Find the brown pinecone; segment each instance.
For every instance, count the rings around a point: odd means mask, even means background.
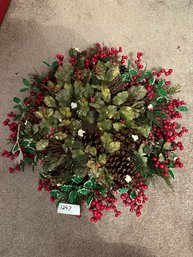
[[[92,132],[85,133],[81,140],[85,148],[88,145],[95,147],[98,153],[104,153],[105,151],[103,147],[102,142],[100,137],[100,133],[97,131],[90,131]]]
[[[132,150],[133,149],[138,150],[141,144],[144,139],[143,136],[137,133],[136,132],[135,130],[131,129],[123,129],[117,132],[113,135],[113,140],[121,142],[121,149],[128,151]],[[135,139],[131,136],[136,136],[138,137],[137,140],[133,140]]]
[[[122,184],[126,184],[127,183],[125,180],[126,175],[131,175],[129,176],[134,177],[136,173],[135,165],[131,158],[128,155],[126,151],[122,150],[121,151],[117,151],[114,153],[108,156],[107,162],[106,165],[107,170],[111,173],[114,179],[114,181]]]

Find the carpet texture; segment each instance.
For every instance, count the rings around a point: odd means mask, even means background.
[[[138,0],[134,1],[124,0],[27,0],[12,0],[7,14],[0,29],[0,73],[1,77],[0,86],[1,92],[0,96],[1,122],[6,118],[5,114],[11,110],[13,96],[18,95],[18,91],[21,87],[21,79],[35,70],[42,70],[42,60],[51,61],[57,53],[63,53],[65,49],[74,46],[82,49],[97,41],[116,46],[121,45],[130,58],[138,51],[144,52],[144,59],[149,68],[157,67],[173,68],[172,80],[182,86],[181,98],[185,100],[189,106],[190,111],[184,116],[183,123],[190,131],[183,140],[186,149],[180,155],[185,165],[183,169],[178,170],[174,184],[176,192],[172,192],[160,181],[148,191],[149,201],[143,209],[143,214],[139,219],[123,210],[123,214],[117,220],[113,214],[105,215],[102,221],[95,224],[89,223],[89,213],[85,212],[81,221],[73,217],[57,214],[54,205],[49,202],[49,197],[47,192],[37,192],[37,173],[33,174],[30,170],[23,173],[8,174],[4,169],[9,167],[9,162],[1,158],[0,185],[0,257],[7,257],[109,257],[193,257],[193,166],[192,162],[193,152],[193,137],[192,133],[193,125],[192,117],[193,89],[192,83],[193,79],[193,0]],[[0,136],[0,145],[2,149],[5,147],[6,129],[1,125]]]

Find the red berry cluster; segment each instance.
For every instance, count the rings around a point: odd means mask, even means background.
[[[51,184],[49,179],[40,180],[42,179],[38,180],[38,186],[39,184],[38,189],[38,191],[41,191],[43,189],[46,191],[50,192],[53,188],[53,186]]]
[[[144,178],[139,175],[137,175],[135,179],[134,179],[132,183],[135,183],[134,187],[133,185],[134,191],[131,190],[125,193],[121,194],[121,199],[123,200],[123,204],[127,207],[130,207],[130,212],[135,212],[137,217],[139,217],[141,214],[141,210],[143,207],[142,203],[143,204],[145,204],[146,201],[148,201],[148,199],[144,192],[144,191],[148,189],[148,187],[144,182]],[[135,192],[135,194],[138,194],[134,197],[132,197],[132,192]]]
[[[93,215],[90,220],[92,221],[90,222],[96,222],[100,220],[103,215],[102,211],[107,210],[105,211],[113,210],[115,213],[115,217],[118,217],[121,213],[122,212],[118,211],[115,205],[115,204],[117,201],[117,200],[114,195],[113,197],[109,195],[104,198],[101,196],[100,195],[97,199],[93,199],[90,206],[89,211],[93,213]],[[95,192],[96,193],[99,195],[99,193]]]

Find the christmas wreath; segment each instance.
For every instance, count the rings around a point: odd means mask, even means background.
[[[17,171],[31,165],[33,170],[37,167],[39,171],[39,191],[44,189],[50,193],[50,200],[58,204],[63,203],[80,205],[81,209],[84,204],[88,205],[89,211],[93,213],[91,220],[95,222],[101,219],[104,210],[113,210],[117,218],[121,213],[116,206],[117,198],[121,198],[125,206],[129,207],[130,212],[135,212],[137,217],[141,215],[142,205],[148,200],[145,191],[153,178],[162,177],[171,188],[171,179],[175,178],[174,169],[184,167],[176,153],[177,148],[183,150],[183,143],[176,140],[189,130],[173,120],[183,117],[180,113],[188,110],[185,102],[171,97],[175,93],[180,91],[179,85],[173,85],[165,78],[172,73],[172,69],[155,71],[149,71],[141,63],[142,52],[138,52],[136,60],[131,64],[126,55],[121,56],[122,48],[105,47],[98,43],[92,47],[82,51],[72,47],[69,51],[69,58],[65,59],[63,55],[58,54],[55,61],[51,64],[44,62],[50,68],[46,74],[31,74],[29,80],[23,79],[24,86],[19,92],[28,92],[28,96],[22,100],[17,97],[12,98],[17,112],[8,112],[8,118],[3,123],[10,128],[11,134],[8,140],[12,145],[11,151],[4,150],[1,155],[14,161],[14,167],[9,167],[9,173]]]

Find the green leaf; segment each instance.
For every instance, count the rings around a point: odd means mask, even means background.
[[[50,190],[50,194],[52,197],[59,198],[61,196],[61,192],[58,190],[52,190],[51,192]]]
[[[90,180],[92,184],[95,184],[96,182],[96,178],[94,177],[93,176]]]
[[[63,66],[60,66],[58,67],[56,72],[55,75],[57,82],[58,85],[59,83],[62,87],[64,84],[65,83],[71,83],[71,79],[73,70],[73,68],[71,64],[66,62],[66,63],[63,64]]]
[[[31,158],[25,157],[23,158],[24,162],[31,163],[33,161],[30,159]]]
[[[129,93],[126,91],[125,91],[118,93],[113,99],[113,103],[114,105],[118,105],[118,106],[122,104],[128,99]]]
[[[147,77],[151,77],[152,76],[152,72],[147,71],[142,74]]]
[[[86,203],[89,207],[93,199],[93,195],[91,195],[87,198]]]
[[[134,101],[138,100],[141,100],[146,96],[147,92],[147,91],[144,86],[138,86],[136,87],[137,86],[133,87],[129,90],[129,96],[130,94],[132,98],[136,100]]]
[[[26,148],[26,152],[30,154],[34,154],[35,153],[35,149],[31,147],[27,147],[29,148]]]
[[[73,186],[71,185],[65,185],[61,187],[61,190],[65,192],[70,192],[72,190]]]
[[[154,84],[155,82],[155,78],[151,78],[148,82],[148,84]]]
[[[72,181],[77,184],[78,184],[82,182],[82,177],[78,176],[73,176]]]
[[[29,140],[22,140],[24,141],[20,144],[24,147],[26,147],[30,145],[31,141]]]
[[[79,80],[75,80],[74,85],[73,84],[74,88],[75,96],[78,98],[82,97],[82,96],[84,92],[84,88],[82,82]],[[93,88],[90,86],[89,84],[89,88]]]
[[[25,92],[29,90],[29,88],[24,88],[20,89],[20,92]]]
[[[44,176],[40,171],[39,173],[39,177],[44,180],[48,178],[45,176]]]
[[[123,188],[118,190],[117,189],[118,193],[122,193],[120,194],[125,193],[129,191],[129,188]]]
[[[165,91],[161,89],[157,89],[157,92],[161,95],[165,97],[167,96],[167,95],[166,91]]]
[[[90,179],[89,181],[87,181],[84,185],[85,188],[89,188],[89,189],[93,187],[93,184]]]
[[[184,105],[180,105],[182,106],[177,107],[177,110],[184,112],[188,111],[188,107]]]
[[[58,66],[58,61],[54,61],[51,66],[53,67],[51,68],[54,68]]]
[[[51,66],[52,68],[52,65],[45,61],[43,61],[44,64],[50,68]]]
[[[120,75],[120,73],[119,66],[115,65],[117,66],[111,65],[108,70],[106,74],[106,80],[110,82],[111,81]]]
[[[25,86],[30,87],[31,85],[31,84],[28,80],[24,79],[22,80],[24,81],[22,81]]]
[[[158,83],[156,87],[158,88],[156,89],[161,89],[162,88],[164,84],[164,80],[162,78]]]
[[[45,149],[48,145],[49,144],[49,140],[47,139],[42,139],[36,143],[36,149],[37,151],[41,151],[45,150]]]
[[[77,192],[83,195],[87,195],[91,192],[90,191],[89,189],[83,189],[85,188],[81,189]]]
[[[175,176],[173,172],[174,171],[168,170],[168,172],[171,176],[174,180],[175,178]]]
[[[131,199],[135,199],[136,197],[137,196],[135,191],[131,191],[130,195]]]
[[[129,73],[130,75],[134,75],[134,76],[138,74],[138,71],[136,70],[130,70]]]
[[[85,152],[83,150],[79,149],[74,149],[76,150],[71,150],[72,156],[73,158],[77,158],[85,155]]]
[[[54,98],[49,95],[48,95],[44,97],[44,101],[43,102],[49,107],[56,107],[56,103]]]
[[[69,200],[71,204],[72,202],[72,205],[75,201],[77,197],[77,191],[71,191],[71,193],[69,195]]]
[[[113,105],[110,105],[102,107],[102,111],[103,109],[105,113],[105,117],[106,116],[110,119],[112,119],[117,112],[117,107]]]
[[[112,141],[112,137],[110,133],[104,132],[105,133],[101,136],[101,140],[104,148],[107,150],[109,145],[113,140]]]
[[[18,97],[13,97],[13,102],[18,103],[22,102],[21,101]]]
[[[97,185],[97,189],[98,189],[100,193],[105,193],[106,191],[106,190],[102,185],[98,184]]]
[[[38,154],[34,157],[34,164],[37,165],[39,160],[42,158],[42,155]]]

